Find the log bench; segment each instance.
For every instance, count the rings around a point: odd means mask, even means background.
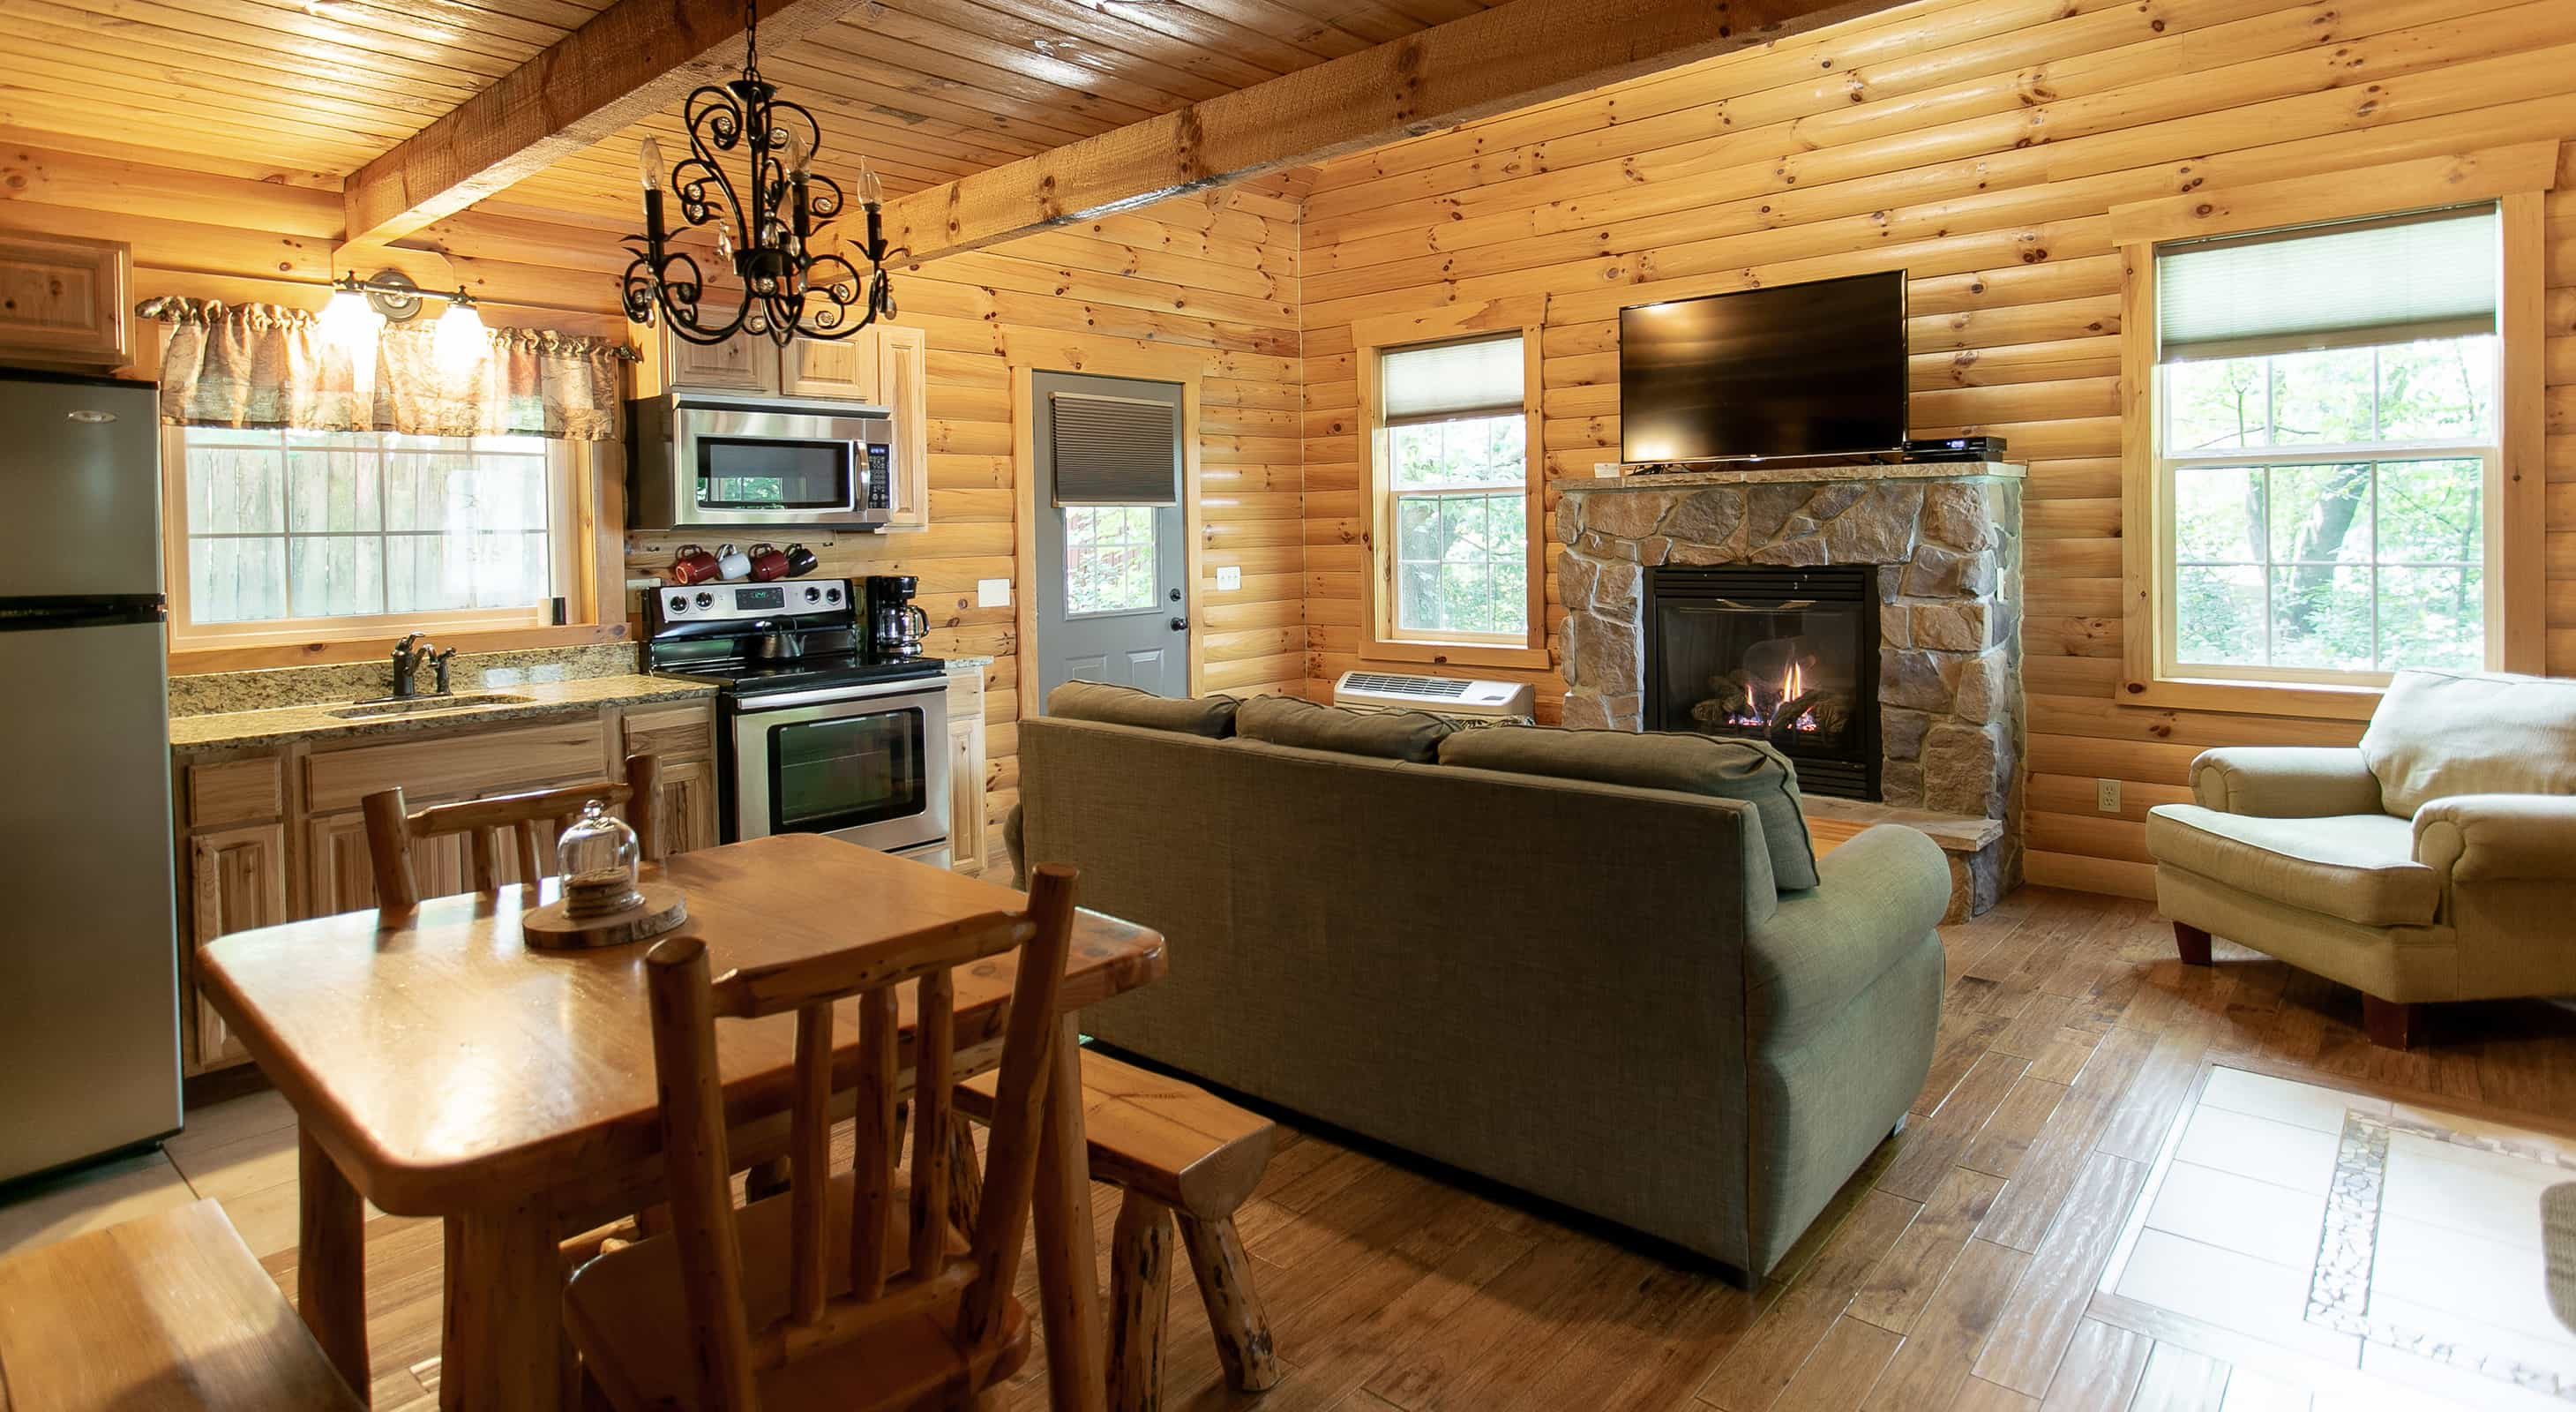
[[[1174,1226],[1194,1273],[1224,1371],[1234,1388],[1253,1393],[1280,1381],[1267,1321],[1233,1217],[1264,1174],[1276,1131],[1270,1122],[1184,1081],[1151,1072],[1086,1049],[1080,1065],[1090,1176],[1121,1189],[1122,1199],[1113,1234],[1109,1383],[1112,1412],[1150,1412],[1159,1405]],[[972,1137],[957,1117],[990,1120],[994,1077],[988,1073],[958,1084],[950,1132],[952,1173],[975,1172]],[[952,1211],[962,1229],[973,1229],[974,1181],[970,1178],[952,1184]]]

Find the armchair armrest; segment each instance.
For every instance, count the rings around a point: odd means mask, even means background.
[[[2440,798],[2422,806],[2413,818],[2413,854],[2415,861],[2443,871],[2456,882],[2517,881],[2576,882],[2576,797],[2532,794],[2474,794]]]
[[[1746,941],[1748,1013],[1770,1044],[1792,1045],[1839,1013],[1893,963],[1931,935],[1947,909],[1951,887],[1948,863],[1939,847],[1919,831],[1896,825],[1879,825],[1864,831],[1819,860],[1820,886],[1804,893],[1782,895],[1776,914],[1751,929]]]
[[[2382,813],[2382,789],[2357,748],[2291,747],[2230,747],[2208,750],[2193,761],[2189,775],[2197,804],[2219,812],[2250,817],[2303,818]]]

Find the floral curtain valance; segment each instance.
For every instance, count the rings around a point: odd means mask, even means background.
[[[178,425],[286,428],[315,431],[376,431],[439,436],[530,434],[572,440],[613,440],[622,436],[619,361],[634,356],[610,340],[517,328],[491,330],[487,347],[461,356],[441,348],[431,321],[388,326],[368,345],[348,346],[324,336],[314,313],[268,305],[164,299],[147,302],[139,312],[171,325],[162,361],[160,408],[163,422]]]

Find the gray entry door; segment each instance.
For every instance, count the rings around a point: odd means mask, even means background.
[[[1055,393],[1162,401],[1178,409],[1182,390],[1175,384],[1041,371],[1033,379],[1033,444],[1037,555],[1036,659],[1041,697],[1068,680],[1104,681],[1173,697],[1188,694],[1184,516],[1180,505],[1057,505],[1053,407]],[[1180,417],[1175,409],[1172,455],[1180,465]]]

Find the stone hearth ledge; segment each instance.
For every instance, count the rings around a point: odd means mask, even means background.
[[[1567,549],[1556,565],[1563,623],[1564,721],[1567,726],[1643,729],[1644,574],[1656,565],[1873,566],[1880,605],[1882,785],[1886,806],[1995,825],[1995,834],[1965,855],[1951,846],[1959,888],[1952,910],[1972,916],[2018,885],[2021,870],[2024,713],[2020,647],[2022,467],[1989,463],[1866,464],[1857,466],[1764,467],[1560,482],[1555,531]]]

